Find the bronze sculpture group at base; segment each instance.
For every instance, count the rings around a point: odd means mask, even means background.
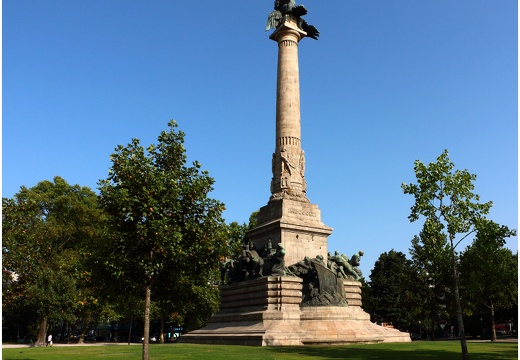
[[[265,247],[257,251],[252,243],[246,243],[241,254],[237,260],[228,260],[221,269],[221,276],[222,284],[230,284],[260,278],[266,276],[295,276],[303,279],[302,300],[302,306],[347,306],[343,284],[343,280],[357,281],[363,276],[359,268],[360,258],[364,253],[360,251],[354,254],[350,259],[345,255],[336,251],[334,255],[329,253],[326,262],[320,254],[314,258],[306,257],[299,262],[286,267],[284,259],[285,253],[284,247],[279,243],[275,250],[270,239]]]

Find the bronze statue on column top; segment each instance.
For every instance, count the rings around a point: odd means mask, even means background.
[[[276,0],[274,3],[274,10],[269,14],[266,29],[266,31],[277,28],[284,21],[286,16],[293,15],[297,20],[298,27],[306,33],[305,37],[306,36],[317,40],[320,34],[316,27],[307,23],[307,21],[301,17],[307,14],[307,9],[302,5],[296,5],[295,0]]]

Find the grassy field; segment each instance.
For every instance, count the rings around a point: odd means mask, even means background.
[[[424,341],[401,344],[387,344],[315,347],[255,347],[181,344],[151,344],[150,349],[150,359],[155,360],[194,359],[229,360],[236,359],[259,360],[291,360],[338,359],[361,360],[375,359],[380,360],[432,360],[436,359],[445,360],[461,360],[460,343],[456,341],[442,341],[430,342]],[[24,360],[61,360],[65,359],[80,360],[105,359],[116,360],[124,360],[141,359],[141,353],[142,347],[138,345],[108,345],[106,346],[56,346],[49,348],[3,348],[2,353],[2,359],[7,360],[19,359]],[[512,343],[470,342],[468,346],[471,360],[505,360],[518,359],[518,343]]]

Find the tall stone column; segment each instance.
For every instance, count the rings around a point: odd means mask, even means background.
[[[308,201],[305,194],[306,190],[306,183],[304,178],[305,166],[305,158],[301,146],[300,90],[299,80],[298,49],[299,41],[305,36],[305,32],[298,28],[295,18],[290,15],[275,31],[270,38],[278,43],[277,91],[276,100],[276,128],[275,151],[273,155],[271,190],[272,195],[271,199],[287,197],[302,201]]]
[[[271,194],[268,204],[260,209],[258,217],[258,224],[247,233],[246,237],[254,246],[258,250],[262,249],[271,239],[272,246],[281,243],[285,249],[285,265],[290,265],[302,260],[307,256],[313,258],[320,255],[327,259],[327,237],[332,233],[332,229],[321,222],[321,213],[317,205],[311,204],[306,195],[307,188],[305,178],[305,159],[301,144],[300,91],[298,56],[298,49],[299,41],[307,35],[298,25],[298,19],[291,14],[286,14],[270,38],[278,43],[277,87],[276,104],[276,128],[275,151],[272,156],[272,169]]]

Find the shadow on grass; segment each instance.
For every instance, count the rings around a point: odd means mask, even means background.
[[[460,346],[448,347],[441,345],[437,347],[437,343],[431,343],[426,346],[415,346],[411,345],[407,347],[403,346],[398,348],[394,346],[379,345],[316,347],[286,347],[270,348],[274,355],[280,355],[285,354],[295,358],[300,357],[305,358],[336,359],[363,360],[375,359],[382,360],[431,360],[435,359],[450,360],[459,360],[462,358]],[[509,360],[518,358],[518,347],[511,344],[497,344],[482,346],[478,346],[473,345],[469,350],[470,359],[487,360]]]

